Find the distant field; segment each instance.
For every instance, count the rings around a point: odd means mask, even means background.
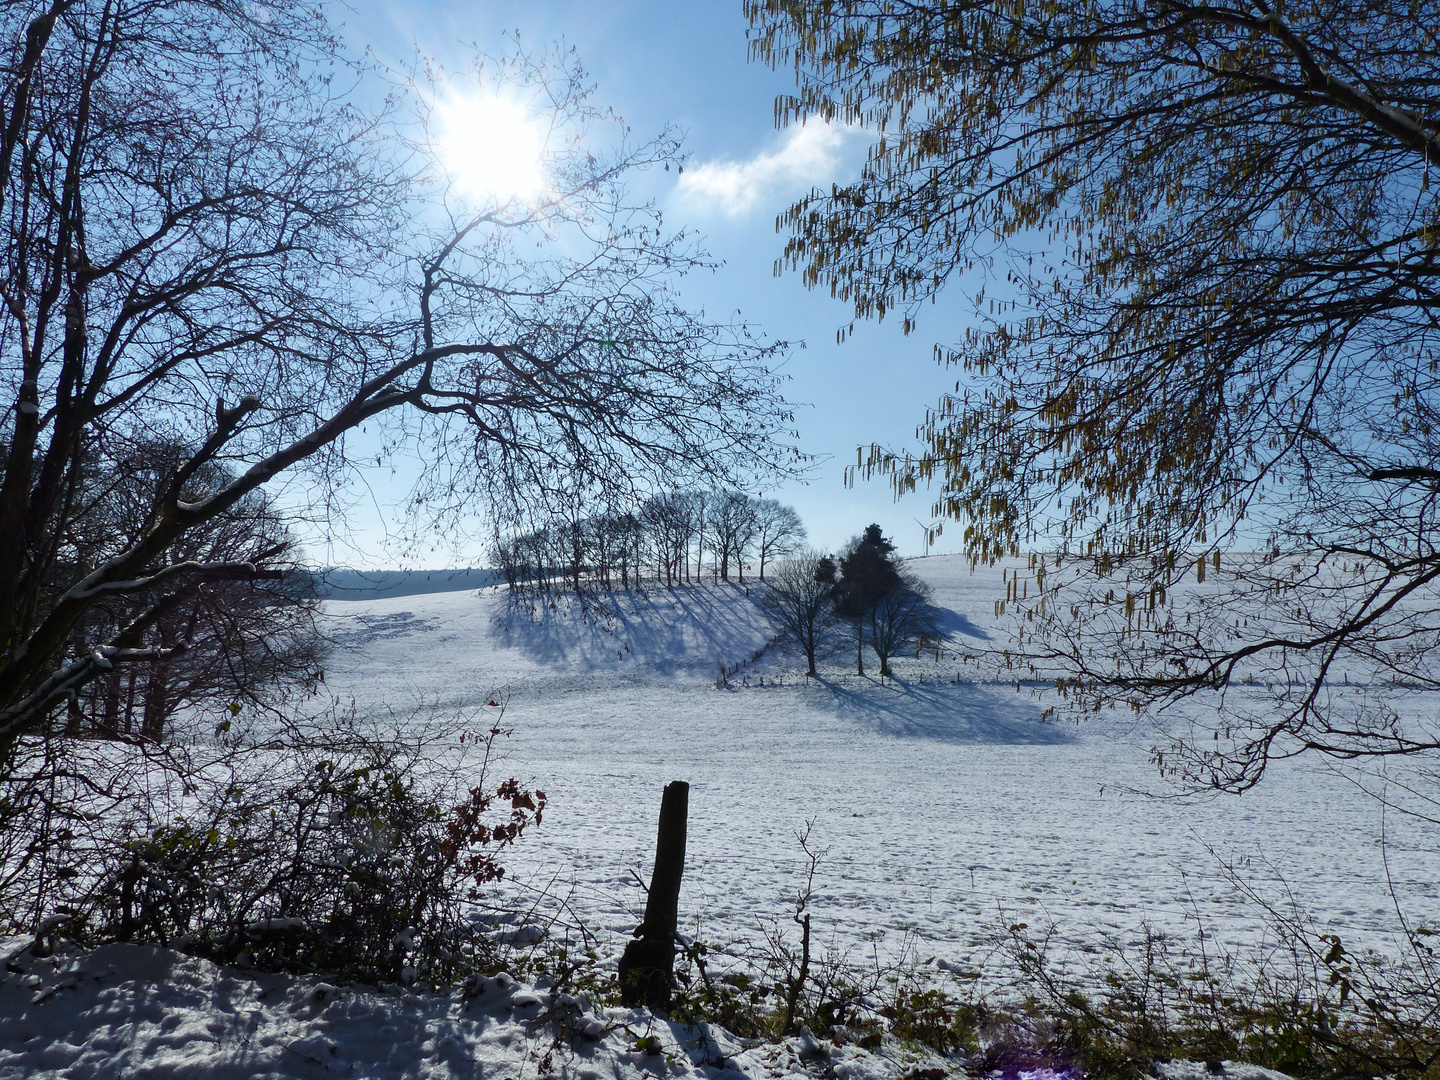
[[[1146,797],[1138,788],[1170,795],[1149,763],[1150,732],[1124,717],[1041,723],[1042,691],[984,679],[950,656],[903,660],[893,683],[853,675],[853,654],[836,655],[821,679],[807,682],[795,657],[769,646],[772,634],[741,586],[731,583],[609,597],[609,612],[581,611],[570,598],[534,609],[514,606],[503,588],[328,604],[336,635],[349,646],[332,660],[328,685],[367,709],[405,711],[419,695],[452,707],[479,707],[497,693],[509,695],[505,723],[516,728],[505,769],[544,787],[551,800],[543,828],[524,840],[510,860],[517,887],[563,895],[587,923],[605,934],[629,934],[644,900],[631,871],[647,875],[661,788],[671,778],[691,781],[690,841],[681,913],[689,928],[714,941],[753,935],[763,919],[785,917],[802,865],[795,834],[809,819],[826,854],[817,880],[816,919],[830,941],[861,948],[878,935],[889,949],[908,931],[941,960],[961,961],[996,925],[1056,922],[1063,936],[1078,943],[1103,930],[1133,939],[1145,923],[1193,936],[1197,913],[1224,942],[1256,943],[1263,923],[1223,877],[1223,859],[1278,902],[1294,901],[1347,940],[1379,941],[1397,927],[1382,856],[1379,805],[1318,761],[1278,766],[1258,789],[1242,797],[1179,800]],[[956,644],[998,639],[993,601],[1003,594],[999,566],[974,577],[960,558],[934,557],[913,564],[934,588]],[[1440,919],[1431,835],[1393,813],[1386,824],[1388,875],[1412,918]],[[1406,708],[1434,710],[1432,695],[1406,697]],[[716,685],[721,665],[739,668],[725,689]]]
[[[473,590],[491,585],[500,579],[500,572],[489,569],[469,568],[438,570],[362,570],[331,568],[315,574],[315,588],[319,596],[339,600],[362,600],[411,596],[462,590]]]

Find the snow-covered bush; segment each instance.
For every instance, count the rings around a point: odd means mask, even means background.
[[[16,912],[14,929],[28,929],[58,915],[66,921],[65,933],[89,941],[130,940],[172,945],[210,958],[274,969],[313,971],[354,981],[449,981],[486,965],[494,949],[468,919],[470,902],[504,874],[496,855],[544,815],[545,794],[492,776],[492,750],[505,732],[495,724],[452,734],[449,754],[430,736],[383,736],[344,718],[325,729],[295,730],[264,742],[159,756],[110,743],[108,757],[91,759],[89,784],[130,792],[124,800],[90,800],[93,819],[82,832],[73,822],[60,829],[35,806],[30,817],[7,823],[9,841],[29,830],[42,850],[44,837],[66,839],[51,844],[44,863],[32,855],[30,873],[0,877],[10,888],[0,905]],[[84,805],[69,796],[59,806]]]

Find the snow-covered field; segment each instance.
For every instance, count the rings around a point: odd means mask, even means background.
[[[1398,926],[1391,887],[1410,918],[1435,922],[1440,913],[1432,850],[1415,822],[1390,814],[1382,847],[1380,806],[1317,759],[1281,765],[1245,796],[1174,800],[1150,762],[1151,733],[1119,713],[1082,724],[1040,722],[1045,701],[1035,688],[983,680],[951,655],[903,660],[893,683],[853,675],[853,652],[832,657],[822,679],[806,681],[796,657],[770,647],[771,632],[742,587],[733,583],[650,590],[643,598],[610,597],[611,613],[581,611],[572,598],[532,610],[499,589],[328,605],[349,648],[333,657],[327,683],[368,711],[404,710],[421,694],[446,707],[475,708],[499,695],[508,701],[504,722],[515,729],[505,769],[542,787],[551,799],[544,825],[516,847],[508,862],[520,886],[566,899],[576,916],[604,935],[624,936],[638,923],[662,786],[674,778],[691,783],[689,843],[681,916],[687,930],[713,942],[753,937],[762,922],[786,916],[804,864],[795,833],[812,821],[812,843],[826,850],[816,879],[815,918],[832,944],[896,949],[908,933],[922,954],[961,964],[998,925],[1057,923],[1062,938],[1081,943],[1104,931],[1132,940],[1145,924],[1193,936],[1198,916],[1221,942],[1248,947],[1263,937],[1262,914],[1226,879],[1226,863],[1277,903],[1294,903],[1348,941],[1380,942]],[[913,564],[934,589],[956,647],[996,641],[1006,632],[993,616],[1003,566],[973,576],[962,558],[934,557]],[[1433,710],[1431,697],[1415,693],[1406,708]],[[721,665],[741,668],[717,687]]]
[[[1351,945],[1386,938],[1397,928],[1395,897],[1411,919],[1436,923],[1440,905],[1424,831],[1392,813],[1381,841],[1380,807],[1339,774],[1313,761],[1280,766],[1251,794],[1202,801],[1170,798],[1149,760],[1150,733],[1123,719],[1043,724],[1037,691],[982,678],[954,657],[968,643],[1003,643],[1005,630],[992,616],[1000,571],[973,578],[959,559],[921,561],[953,637],[946,656],[903,660],[893,683],[848,675],[849,653],[835,657],[820,680],[806,681],[739,584],[694,586],[610,600],[611,612],[582,611],[569,599],[531,610],[497,589],[329,604],[336,636],[348,644],[333,657],[326,684],[379,721],[405,720],[418,699],[489,719],[505,700],[504,724],[515,728],[504,769],[543,787],[551,799],[544,823],[509,853],[510,901],[586,924],[611,951],[638,921],[662,785],[673,778],[691,782],[689,848],[681,908],[686,930],[712,942],[754,941],[765,922],[786,917],[804,865],[795,834],[812,821],[811,845],[824,849],[812,908],[823,940],[841,949],[895,951],[907,940],[937,978],[976,962],[977,945],[1008,922],[1057,923],[1062,939],[1082,946],[1104,931],[1131,940],[1148,924],[1190,936],[1203,922],[1210,941],[1244,951],[1263,940],[1265,922],[1226,876],[1224,864],[1276,903],[1293,902]],[[176,952],[124,944],[36,957],[28,939],[0,940],[0,1077],[397,1077],[612,1080],[898,1080],[939,1075],[958,1066],[889,1039],[876,1051],[819,1043],[808,1033],[765,1044],[494,977],[444,995],[337,988],[316,980],[227,969]],[[1204,1080],[1206,1067],[1177,1061],[1162,1070],[1170,1080]],[[1226,1063],[1231,1080],[1286,1080],[1273,1072]],[[1434,708],[1431,697],[1413,693],[1402,705],[1417,717]],[[1045,1068],[1016,1080],[1066,1080]]]

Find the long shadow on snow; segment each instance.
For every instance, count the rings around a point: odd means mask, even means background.
[[[643,593],[604,590],[588,595],[583,601],[571,592],[536,598],[512,594],[491,628],[496,642],[523,650],[540,662],[566,665],[580,670],[655,671],[665,673],[687,670],[716,673],[720,664],[733,665],[762,651],[772,638],[770,630],[741,585],[721,582],[715,585],[651,588]]]
[[[932,605],[929,609],[929,613],[942,635],[949,637],[957,634],[984,640],[991,640],[991,635],[976,625],[966,616],[951,609]]]
[[[1041,708],[1012,691],[1001,691],[971,683],[942,683],[921,685],[898,680],[882,683],[868,679],[859,689],[823,678],[817,680],[829,693],[832,712],[882,735],[963,743],[1014,744],[1060,744],[1072,742],[1074,737],[1041,720]]]

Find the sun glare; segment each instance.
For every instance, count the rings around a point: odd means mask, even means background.
[[[537,125],[518,104],[492,97],[461,99],[441,104],[438,111],[442,126],[441,150],[445,165],[459,188],[471,194],[505,201],[514,198],[523,199],[540,194],[545,188],[542,164],[543,140]]]

